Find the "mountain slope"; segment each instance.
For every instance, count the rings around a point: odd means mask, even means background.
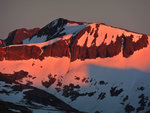
[[[20,104],[33,112],[38,112],[38,110],[47,113],[47,109],[53,112],[65,112],[69,113],[73,112],[77,113],[82,111],[90,113],[132,113],[136,112],[138,113],[149,112],[150,104],[150,89],[149,85],[150,73],[150,51],[150,36],[129,31],[113,27],[100,23],[91,23],[70,21],[65,19],[59,18],[39,30],[28,37],[23,38],[19,36],[15,39],[20,38],[21,42],[17,43],[9,43],[13,41],[8,37],[8,43],[0,48],[0,79],[1,87],[0,99],[3,101],[7,101],[14,104]],[[43,95],[52,95],[46,98],[51,98],[54,104],[48,101],[43,99]],[[35,93],[41,95],[39,96],[33,95]],[[25,105],[27,101],[30,106]],[[40,99],[45,101],[41,103]],[[12,99],[13,95],[16,99]]]

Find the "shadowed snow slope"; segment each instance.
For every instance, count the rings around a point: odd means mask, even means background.
[[[0,40],[0,105],[7,105],[4,107],[0,107],[0,111],[13,112],[21,112],[36,113],[40,112],[47,113],[48,111],[54,113],[64,112],[69,113],[129,113],[150,113],[150,60],[149,61],[150,55],[150,36],[129,31],[113,27],[100,23],[95,23],[77,22],[59,18],[40,29],[27,30],[23,29],[10,33],[8,38],[5,40]],[[17,36],[17,32],[19,32]]]

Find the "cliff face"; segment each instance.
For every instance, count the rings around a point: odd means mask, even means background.
[[[71,21],[60,18],[55,20],[41,29],[29,30],[22,29],[11,32],[6,40],[0,40],[0,101],[0,112],[18,112],[32,112],[34,113],[41,112],[45,113],[50,112],[83,113],[102,113],[129,113],[133,112],[142,113],[149,113],[150,109],[150,86],[149,82],[150,78],[150,56],[149,52],[150,48],[149,44],[150,40],[150,36],[129,31],[105,25],[101,23],[88,23]]]
[[[16,30],[10,33],[9,34],[8,38],[4,41],[6,45],[13,45],[11,46],[1,47],[0,50],[0,60],[2,61],[3,59],[10,60],[19,60],[38,59],[42,60],[45,57],[51,56],[54,57],[61,57],[65,56],[69,57],[71,61],[75,61],[77,59],[85,60],[86,59],[94,59],[99,57],[102,58],[112,57],[116,56],[121,53],[123,57],[127,58],[134,54],[134,52],[139,51],[139,50],[147,47],[149,42],[148,41],[148,37],[147,35],[135,33],[105,25],[104,24],[96,23],[91,24],[75,22],[66,20],[61,18],[54,21],[49,24],[40,30],[37,28],[30,30],[22,29]],[[36,45],[36,40],[38,44],[40,40],[41,42],[42,46]],[[20,43],[24,44],[26,45],[14,45]],[[48,43],[44,44],[46,43],[44,42],[50,42]],[[28,44],[32,44],[33,45],[28,45]]]
[[[37,33],[40,29],[41,28],[28,29],[30,30],[23,28],[21,29],[17,29],[9,33],[7,38],[4,40],[3,39],[3,44],[2,42],[1,47],[7,45],[5,46],[11,45],[20,44],[23,40],[32,36]]]

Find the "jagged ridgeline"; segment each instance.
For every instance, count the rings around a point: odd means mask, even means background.
[[[150,113],[150,59],[150,36],[106,25],[102,23],[98,23],[76,22],[61,18],[59,18],[51,22],[43,28],[26,29],[24,28],[15,30],[9,33],[8,37],[4,40],[0,40],[0,112],[10,112],[14,113],[19,112],[32,113],[65,113],[139,113]]]

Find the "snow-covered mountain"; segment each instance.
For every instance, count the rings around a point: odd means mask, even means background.
[[[18,29],[10,33],[8,37],[4,40],[0,40],[0,91],[0,111],[9,112],[49,113],[60,113],[64,112],[69,113],[78,113],[82,112],[89,113],[149,113],[150,111],[150,59],[149,61],[150,55],[150,36],[143,34],[133,32],[99,23],[76,22],[61,18],[60,18],[53,21],[41,29],[37,28],[29,30],[25,29]]]

